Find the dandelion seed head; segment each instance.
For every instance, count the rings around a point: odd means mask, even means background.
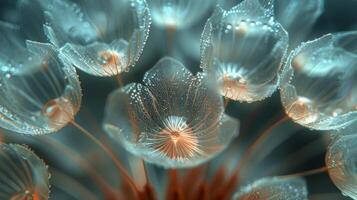
[[[282,102],[286,112],[293,120],[302,125],[317,130],[328,130],[344,128],[355,121],[357,114],[355,107],[357,100],[357,91],[355,87],[356,83],[357,72],[356,68],[357,64],[357,55],[351,47],[357,47],[356,39],[357,37],[357,32],[344,32],[346,33],[329,34],[315,40],[304,43],[295,49],[290,55],[282,71],[281,88],[280,92]],[[344,40],[349,40],[349,43],[345,43]]]
[[[151,13],[145,0],[128,1],[124,0],[113,1],[107,0],[103,1],[103,6],[96,6],[92,0],[80,5],[67,0],[55,0],[50,3],[43,3],[43,8],[46,12],[48,24],[44,26],[46,35],[50,41],[60,49],[60,51],[73,65],[87,73],[97,76],[112,76],[129,70],[128,68],[135,65],[141,55],[148,37],[151,23]],[[101,13],[99,16],[95,13]]]
[[[130,84],[123,88],[113,92],[108,101],[104,123],[104,128],[112,138],[116,139],[130,152],[141,157],[147,161],[166,167],[173,168],[194,166],[206,161],[221,152],[233,138],[237,134],[239,125],[237,121],[223,114],[223,103],[221,97],[211,85],[204,74],[193,76],[181,63],[174,59],[166,57],[158,62],[150,71],[145,74],[144,79],[145,85],[139,84]]]
[[[287,49],[288,41],[288,37],[287,33],[281,25],[272,18],[271,8],[266,8],[259,0],[253,0],[249,1],[244,1],[227,11],[218,7],[212,15],[207,21],[201,37],[201,61],[203,70],[215,75],[221,80],[223,87],[222,95],[226,97],[238,101],[252,102],[261,100],[270,96],[277,88],[280,77],[278,72]]]
[[[49,195],[49,173],[47,167],[40,158],[39,158],[30,150],[24,146],[11,144],[0,144],[0,160],[1,166],[0,177],[2,177],[0,180],[0,195],[2,199],[17,200],[19,199],[24,200],[43,200],[48,199]]]
[[[349,196],[353,199],[357,199],[357,190],[356,192],[357,184],[357,156],[356,158],[357,150],[357,135],[346,135],[332,142],[328,148],[325,159],[328,170],[329,175],[334,183],[341,191],[345,196]]]
[[[27,61],[12,59],[12,55],[3,54],[3,57],[11,57],[8,62],[13,66],[5,72],[0,74],[0,81],[1,85],[0,96],[0,127],[16,132],[30,135],[35,134],[45,134],[57,131],[65,126],[74,116],[79,110],[81,99],[81,90],[76,72],[72,65],[64,58],[59,56],[56,48],[50,44],[26,40],[26,46],[21,46],[16,43],[11,43],[12,47],[23,53]],[[8,30],[4,30],[10,32],[8,37],[12,37],[13,30]],[[23,38],[14,38],[13,41],[22,41]]]

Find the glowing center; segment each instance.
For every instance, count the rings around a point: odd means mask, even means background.
[[[109,76],[117,74],[122,72],[122,58],[120,54],[116,51],[109,50],[107,51],[102,51],[98,52],[98,64],[104,68],[104,72]]]
[[[39,195],[35,192],[35,193],[30,192],[32,191],[26,190],[24,191],[22,191],[17,193],[12,196],[10,200],[40,200],[40,199]]]
[[[160,130],[156,135],[154,147],[156,151],[160,152],[171,159],[178,160],[183,160],[188,159],[202,152],[199,148],[199,142],[197,137],[194,133],[192,129],[188,126],[184,118],[175,116],[170,116],[164,120],[164,125],[165,127]]]
[[[231,76],[227,75],[223,75],[223,76],[221,79],[222,83],[221,84],[220,91],[221,89],[221,94],[226,97],[235,100],[242,100],[249,101],[252,99],[249,94],[248,91],[247,81],[243,78],[235,78]]]
[[[63,127],[74,118],[74,110],[73,106],[69,100],[61,97],[62,98],[53,99],[47,102],[44,106],[42,110],[42,113],[49,119],[50,123],[50,125],[53,129],[58,130]]]
[[[298,99],[292,103],[287,111],[287,114],[294,120],[304,124],[308,124],[316,121],[318,117],[317,113],[314,109],[313,102],[310,100],[304,97],[298,97]]]

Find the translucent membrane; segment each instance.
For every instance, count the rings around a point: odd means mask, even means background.
[[[289,179],[279,178],[274,177],[272,178],[264,178],[254,182],[251,184],[243,188],[238,192],[234,195],[233,199],[238,200],[268,200],[266,199],[273,200],[307,200],[308,192],[306,186],[305,180],[298,178],[293,179]]]
[[[31,151],[23,146],[19,145],[9,144],[0,144],[0,199],[13,200],[47,200],[49,196],[49,174],[46,165]]]
[[[24,134],[43,134],[53,132],[58,130],[65,126],[72,119],[79,109],[81,100],[81,91],[78,78],[75,69],[65,60],[61,59],[57,56],[57,52],[52,45],[30,41],[25,41],[18,37],[17,31],[9,25],[3,25],[1,28],[1,36],[0,43],[3,48],[0,51],[0,127]]]
[[[329,175],[336,186],[341,190],[343,194],[352,198],[353,199],[357,199],[357,189],[356,191],[357,185],[357,135],[348,135],[344,136],[337,140],[329,146],[326,156],[326,164],[328,168]]]
[[[151,20],[150,13],[145,0],[107,0],[101,1],[93,0],[83,1],[80,8],[80,6],[67,0],[54,0],[49,3],[45,0],[41,0],[46,13],[47,23],[44,27],[47,36],[52,43],[61,48],[60,52],[65,56],[78,68],[90,74],[98,76],[112,76],[126,71],[137,62],[142,52],[148,37]]]
[[[144,85],[137,83],[130,84],[123,88],[115,91],[111,94],[107,102],[104,123],[103,125],[106,132],[114,139],[118,141],[130,152],[141,157],[147,161],[171,168],[197,165],[207,160],[223,150],[238,132],[239,125],[238,121],[223,114],[223,105],[221,97],[211,88],[210,84],[206,82],[202,75],[194,76],[179,62],[171,58],[166,58],[162,59],[150,70],[144,76]]]
[[[148,2],[152,13],[154,23],[159,26],[170,28],[178,29],[185,28],[190,26],[204,17],[212,7],[216,0],[193,0],[195,1],[189,0],[152,0]]]
[[[291,53],[283,70],[283,79],[281,87],[281,99],[287,113],[293,120],[302,125],[314,129],[323,130],[327,130],[343,128],[347,126],[357,119],[357,57],[357,32],[347,32],[333,35],[329,34],[310,42],[304,43],[297,48]]]
[[[220,89],[222,95],[226,97],[234,100],[250,102],[261,100],[271,95],[277,88],[279,81],[278,73],[288,45],[288,35],[281,25],[274,20],[273,16],[272,1],[246,0],[231,9],[226,11],[218,6],[215,12],[208,20],[203,31],[201,41],[201,64],[204,70],[216,76]]]
[[[274,8],[276,19],[289,33],[289,38],[290,48],[295,47],[301,43],[310,32],[311,28],[319,17],[323,12],[324,8],[324,0],[275,0],[274,4]]]

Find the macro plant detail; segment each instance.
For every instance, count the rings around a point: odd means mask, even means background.
[[[274,20],[273,13],[272,1],[268,1],[264,4],[258,0],[244,1],[236,6],[227,11],[218,7],[214,13],[208,20],[203,31],[201,41],[201,67],[209,73],[215,74],[219,82],[222,95],[230,99],[249,102],[261,100],[271,95],[277,88],[279,81],[279,70],[285,55],[288,45],[288,35],[284,28],[276,21]]]
[[[27,40],[19,28],[9,24],[1,23],[1,45],[8,48],[2,48],[1,53],[0,100],[0,123],[2,127],[13,131],[28,134],[42,134],[54,132],[60,129],[64,126],[72,119],[79,109],[81,102],[81,91],[77,74],[75,70],[68,61],[60,57],[56,48],[48,43],[43,43]],[[21,53],[19,59],[12,59],[14,53]]]
[[[107,103],[106,114],[103,127],[113,139],[120,141],[126,149],[148,161],[167,167],[180,167],[193,166],[203,162],[224,149],[232,139],[239,131],[238,121],[224,114],[223,102],[219,95],[215,92],[206,77],[202,75],[193,76],[181,63],[171,58],[166,57],[160,60],[153,68],[146,72],[143,79],[144,85],[137,83],[130,84],[113,92],[110,96]]]
[[[356,151],[357,151],[356,144],[356,135],[347,135],[335,140],[329,147],[326,156],[326,164],[329,169],[329,174],[331,178],[339,189],[346,195],[353,199],[357,198],[356,186],[357,188],[356,172],[357,168]]]
[[[357,7],[356,0],[146,0],[2,0],[0,6],[0,200],[202,200],[308,200],[340,200],[357,199],[357,114],[356,82],[357,78],[357,17],[354,12]]]
[[[310,128],[324,130],[344,128],[355,121],[357,112],[356,108],[357,96],[357,92],[355,87],[357,72],[357,56],[356,52],[357,44],[357,32],[347,32],[330,35],[326,35],[316,40],[304,43],[298,47],[291,53],[283,70],[283,79],[286,80],[281,87],[281,94],[282,102],[288,115],[295,121]]]
[[[84,1],[81,6],[67,0],[58,0],[54,1],[50,0],[42,0],[41,3],[44,8],[47,22],[44,26],[44,30],[50,42],[60,48],[60,53],[67,57],[70,62],[78,68],[93,75],[100,76],[113,76],[128,71],[130,67],[134,66],[141,54],[149,34],[149,30],[151,22],[150,14],[145,0],[122,0],[118,1],[110,0],[105,0],[98,6],[96,1]]]
[[[307,191],[306,184],[303,179],[298,179],[278,178],[269,178],[258,180],[254,182],[250,185],[242,189],[239,193],[235,194],[233,198],[241,200],[258,199],[270,199],[273,197],[275,199],[298,200],[297,199],[302,200],[307,199],[308,192]]]
[[[0,159],[1,163],[0,180],[0,199],[13,199],[15,200],[26,199],[24,200],[31,199],[37,200],[42,199],[48,199],[49,195],[49,174],[46,166],[41,159],[40,159],[30,150],[26,147],[20,145],[12,144],[0,144]]]

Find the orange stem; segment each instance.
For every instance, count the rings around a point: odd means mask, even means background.
[[[101,142],[91,134],[85,129],[77,123],[75,121],[71,121],[71,124],[80,130],[81,132],[82,133],[92,141],[102,148],[112,160],[114,163],[116,167],[123,177],[134,191],[135,191],[136,194],[139,194],[139,191],[135,184],[133,180],[117,158],[115,156],[111,149],[110,149]]]

